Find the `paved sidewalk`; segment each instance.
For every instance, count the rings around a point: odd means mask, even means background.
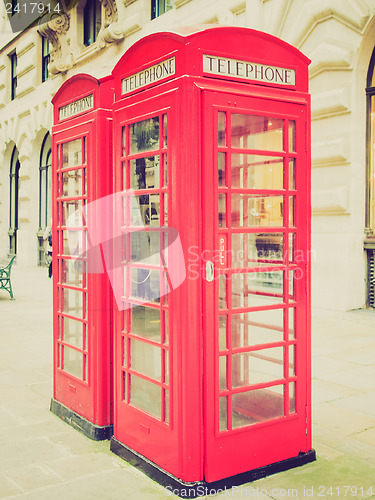
[[[166,494],[164,489],[110,452],[108,442],[93,442],[68,426],[49,411],[52,388],[52,284],[45,269],[12,267],[15,300],[10,302],[7,292],[0,291],[0,498],[17,498],[39,500],[60,500],[124,499],[139,500],[178,498]],[[318,461],[228,491],[216,498],[270,498],[274,499],[297,498],[375,498],[375,312],[357,311],[342,313],[315,310],[313,320],[313,445],[317,452]]]

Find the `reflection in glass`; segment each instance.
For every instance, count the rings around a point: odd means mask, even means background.
[[[133,370],[150,378],[160,381],[161,379],[161,355],[160,348],[139,340],[134,339],[130,339],[130,365]]]
[[[83,348],[83,324],[81,321],[77,321],[66,317],[62,317],[63,331],[63,340],[67,343],[72,345],[76,347]]]
[[[226,185],[226,164],[225,166],[226,160],[226,154],[224,153],[219,152],[218,155],[218,186],[221,187]],[[232,185],[233,187],[233,183],[232,181]]]
[[[290,340],[296,338],[295,333],[295,308],[289,308],[288,312],[289,318],[289,336]]]
[[[169,413],[170,415],[169,406],[169,390],[164,390],[164,408],[165,414],[164,419],[166,423],[169,423]]]
[[[232,307],[236,308],[243,307],[253,307],[283,303],[283,271],[261,272],[261,271],[251,273],[237,273],[232,275]]]
[[[82,195],[82,169],[77,169],[75,170],[71,170],[62,173],[62,185],[60,185],[61,191],[61,196],[68,197],[76,197]]]
[[[62,351],[63,355],[63,370],[72,375],[82,380],[83,374],[83,354],[76,350],[66,346],[61,346]]]
[[[168,156],[169,155],[165,154],[163,156],[163,178],[164,176],[163,182],[163,186],[166,187],[168,183]]]
[[[295,213],[294,206],[295,200],[295,196],[290,196],[289,199],[289,226],[293,227],[294,225],[295,227],[295,219],[294,221]]]
[[[226,227],[226,195],[221,193],[219,194],[218,213],[219,223],[219,227]]]
[[[130,197],[131,219],[131,224],[133,227],[142,226],[160,226],[160,205],[159,194],[153,194],[149,195],[139,195]]]
[[[269,117],[241,114],[232,114],[231,133],[233,148],[240,148],[261,150],[268,151],[283,151],[283,136],[284,120]]]
[[[273,309],[265,311],[257,311],[246,313],[232,314],[232,348],[240,348],[249,346],[283,341],[284,337],[284,329],[283,327],[284,309]]]
[[[126,136],[127,136],[126,132],[126,128],[124,125],[122,128],[122,157],[125,157],[126,155]]]
[[[164,381],[168,386],[169,382],[169,354],[168,350],[164,350],[164,357],[165,357],[164,361],[165,371],[164,377]]]
[[[293,120],[289,121],[289,151],[291,152],[295,152],[296,150],[296,145],[295,147],[296,142],[295,137],[295,122],[296,121]]]
[[[219,316],[219,350],[223,350],[226,349],[227,345],[226,335],[227,331],[227,316],[223,315]]]
[[[220,428],[219,426],[220,431],[228,430],[227,429],[227,397],[225,396],[219,398],[219,408]]]
[[[289,271],[289,298],[293,300],[294,298],[295,300],[295,285],[294,280],[295,280],[297,275],[297,271]]]
[[[266,226],[279,227],[283,226],[283,196],[248,195],[240,194],[232,194],[232,204],[231,208],[232,224],[233,227],[259,227]]]
[[[122,362],[122,366],[127,367],[127,337],[125,336],[122,337],[123,343],[123,351]]]
[[[134,335],[142,336],[155,342],[160,342],[160,310],[148,307],[140,306],[135,307],[131,308],[131,327],[130,332]]]
[[[83,227],[82,210],[82,200],[72,200],[70,201],[65,201],[62,203],[63,215],[62,225],[70,227]]]
[[[130,255],[131,262],[137,262],[141,261],[145,264],[156,265],[160,265],[160,241],[161,231],[135,231],[130,233],[131,243],[131,257]]]
[[[155,270],[146,269],[138,268],[131,268],[131,296],[139,300],[146,302],[153,301],[160,302],[160,272]]]
[[[232,359],[232,383],[233,387],[238,387],[263,383],[270,382],[284,378],[284,347],[276,347],[243,353],[233,354]]]
[[[226,113],[224,112],[218,112],[218,145],[221,146],[225,146],[226,144]]]
[[[295,413],[296,411],[296,382],[293,382],[289,384],[289,413]]]
[[[274,264],[279,264],[283,262],[283,233],[232,233],[232,260],[234,268],[242,268],[258,266],[268,266]]]
[[[253,424],[262,421],[284,416],[284,406],[283,385],[244,392],[232,395],[232,424],[233,428],[238,428]]]
[[[83,295],[82,291],[65,288],[63,290],[62,302],[63,301],[62,307],[62,311],[72,316],[83,317]]]
[[[232,187],[248,189],[270,189],[279,190],[283,189],[283,158],[271,156],[267,156],[240,154],[232,154]]]
[[[83,273],[85,273],[85,268],[86,264],[82,261],[73,259],[61,259],[61,282],[66,284],[71,285],[78,287],[82,287],[83,283]]]
[[[78,166],[82,164],[82,142],[81,138],[62,144],[62,157],[63,161],[62,168],[73,167]]]
[[[159,117],[153,117],[153,118],[145,120],[135,123],[130,126],[130,154],[134,154],[159,148]]]
[[[151,157],[140,158],[130,161],[130,187],[136,190],[141,189],[150,189],[159,188],[159,156],[149,156]]]
[[[289,249],[289,262],[294,262],[294,255],[295,237],[295,233],[289,233],[288,237]]]
[[[289,188],[290,190],[294,190],[295,188],[295,161],[297,161],[293,158],[292,158],[290,159],[289,160]]]
[[[220,356],[219,359],[219,390],[223,390],[227,389],[227,356]]]
[[[219,309],[226,309],[227,307],[227,280],[226,275],[220,273],[219,278]]]
[[[167,114],[165,114],[162,116],[163,124],[163,148],[166,148],[167,146]]]
[[[164,344],[168,345],[169,341],[169,330],[168,315],[168,311],[164,311]]]
[[[296,346],[294,345],[290,345],[289,348],[289,377],[292,377],[296,375],[296,350]]]
[[[62,253],[67,256],[74,256],[78,257],[83,255],[83,242],[85,231],[75,230],[77,231],[71,230],[62,230],[63,236],[63,249]]]
[[[130,404],[160,419],[161,417],[161,390],[159,386],[147,380],[141,378],[134,375],[130,375]]]

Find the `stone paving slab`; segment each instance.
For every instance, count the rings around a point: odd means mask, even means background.
[[[49,406],[52,390],[52,287],[46,269],[13,267],[13,283],[16,300],[11,302],[5,293],[0,293],[0,312],[2,320],[0,339],[0,499],[55,500],[118,500],[144,500],[177,498],[109,451],[109,441],[93,442],[50,413]],[[207,498],[262,498],[278,500],[282,498],[356,498],[369,499],[375,495],[375,312],[355,311],[345,313],[314,310],[312,331],[313,345],[313,442],[318,458],[316,462],[247,484]],[[346,485],[354,488],[345,493]]]

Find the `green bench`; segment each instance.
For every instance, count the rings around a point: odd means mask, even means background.
[[[16,256],[13,256],[9,262],[5,262],[2,260],[0,260],[0,290],[3,289],[7,291],[10,294],[11,300],[14,300],[12,288],[10,274],[11,276],[11,269]]]

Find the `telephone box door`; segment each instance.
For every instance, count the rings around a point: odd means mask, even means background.
[[[205,365],[204,378],[205,437],[205,480],[209,482],[291,458],[310,449],[307,412],[310,396],[308,343],[309,339],[307,291],[309,284],[309,208],[306,127],[307,106],[278,100],[234,95],[206,91],[203,97],[204,220],[203,236],[207,259],[204,286],[204,318]]]
[[[171,131],[176,125],[170,108],[175,98],[169,93],[168,99],[161,97],[149,98],[143,102],[129,101],[126,106],[116,112],[114,129],[116,172],[115,180],[117,197],[122,196],[117,202],[121,209],[115,211],[115,231],[121,248],[114,248],[114,255],[118,262],[114,278],[116,299],[114,347],[115,357],[115,409],[114,436],[122,443],[155,462],[166,470],[177,474],[178,463],[173,458],[177,452],[177,437],[173,406],[174,364],[172,351],[174,340],[170,328],[170,304],[167,265],[168,212],[170,189],[169,162],[172,154],[170,144]]]

